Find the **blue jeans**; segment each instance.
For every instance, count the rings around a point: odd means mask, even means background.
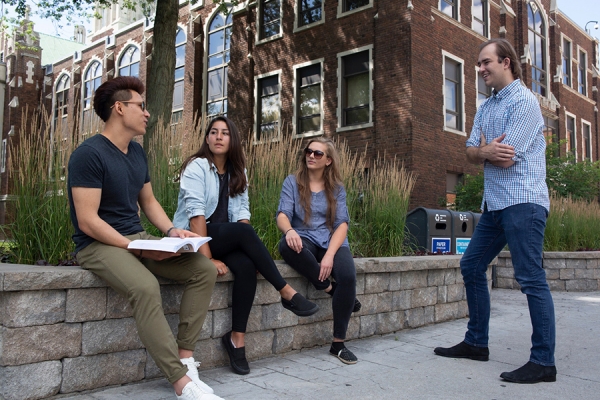
[[[460,263],[462,275],[466,290],[469,313],[468,329],[464,341],[471,346],[488,347],[488,339],[490,312],[490,298],[486,276],[487,267],[508,242],[511,255],[515,279],[520,284],[522,293],[526,294],[533,329],[530,361],[543,366],[552,366],[556,363],[554,359],[555,343],[555,321],[553,300],[546,280],[546,276],[542,264],[543,241],[547,215],[546,208],[532,203],[524,203],[508,207],[502,210],[494,211],[485,210],[476,228],[471,241]]]

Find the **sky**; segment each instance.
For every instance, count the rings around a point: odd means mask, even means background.
[[[600,22],[600,0],[558,0],[558,8],[573,21],[578,24],[581,28],[585,28],[586,23],[591,20]],[[600,30],[593,30],[594,23],[588,24],[588,29],[591,29],[591,36],[598,38],[600,38]]]
[[[558,0],[558,8],[566,14],[567,16],[581,27],[584,28],[587,22],[591,20],[600,21],[600,0]],[[35,30],[39,32],[61,37],[69,40],[73,35],[73,25],[68,25],[67,21],[56,22],[58,21],[43,20],[32,14],[31,19],[35,24]],[[592,28],[591,34],[593,37],[600,38],[600,30],[593,30],[594,24],[589,24],[587,28]],[[91,27],[91,21],[80,20],[76,23],[82,23],[87,26],[88,32]],[[35,6],[32,0],[27,1],[32,4],[32,11],[35,12]],[[9,14],[15,15],[14,11]]]

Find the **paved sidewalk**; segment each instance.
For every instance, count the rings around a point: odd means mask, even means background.
[[[227,368],[200,371],[200,377],[215,390],[216,394],[228,400],[243,399],[324,399],[328,400],[375,399],[583,399],[600,398],[600,363],[598,363],[600,346],[600,292],[584,293],[553,292],[556,310],[557,332],[556,362],[558,371],[557,382],[528,385],[511,384],[498,378],[501,372],[516,369],[528,361],[531,327],[525,296],[518,291],[494,289],[492,293],[492,316],[490,330],[490,362],[484,362],[435,356],[432,349],[437,346],[450,346],[462,341],[466,327],[466,319],[459,320],[372,338],[350,341],[346,345],[358,356],[359,364],[347,366],[328,354],[328,346],[305,350],[298,353],[251,362],[251,374],[244,376],[236,375]],[[174,400],[175,396],[170,385],[162,379],[144,383],[128,385],[75,396],[62,396],[63,399],[80,400]]]

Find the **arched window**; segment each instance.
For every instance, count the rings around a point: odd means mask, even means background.
[[[184,105],[184,76],[185,54],[186,36],[183,30],[179,28],[176,35],[175,45],[176,59],[174,79],[175,79],[173,97],[173,108],[172,123],[177,123],[181,118],[182,112]]]
[[[231,13],[226,17],[221,13],[215,15],[209,27],[208,35],[208,49],[207,96],[206,113],[208,117],[227,114],[227,81],[228,65],[230,57],[230,44],[232,21]]]
[[[139,77],[140,51],[136,46],[130,44],[125,50],[119,61],[118,66],[118,76],[130,76]]]
[[[62,137],[66,137],[68,132],[68,125],[67,121],[68,113],[68,101],[70,85],[70,78],[68,74],[63,74],[59,79],[55,89],[54,120],[54,131],[62,133]]]
[[[84,76],[83,99],[82,110],[83,108],[83,117],[81,133],[85,136],[92,131],[94,122],[97,122],[97,118],[94,113],[92,100],[95,92],[102,82],[102,64],[98,61],[94,61],[89,66]]]
[[[528,31],[529,47],[531,56],[532,72],[532,91],[540,94],[545,97],[547,86],[546,82],[547,76],[546,71],[547,67],[546,62],[546,29],[542,15],[538,6],[534,1],[530,1],[528,5]]]

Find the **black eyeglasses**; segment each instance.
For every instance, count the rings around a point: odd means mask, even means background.
[[[145,101],[138,102],[132,101],[117,101],[118,102],[126,104],[127,103],[131,103],[139,105],[141,107],[142,111],[145,111],[146,109],[146,105]],[[109,108],[113,108],[116,104],[116,102],[115,103]]]
[[[311,155],[313,155],[315,159],[319,160],[320,159],[325,155],[325,153],[319,150],[313,150],[309,148],[305,148],[304,151],[306,156],[308,157]]]

